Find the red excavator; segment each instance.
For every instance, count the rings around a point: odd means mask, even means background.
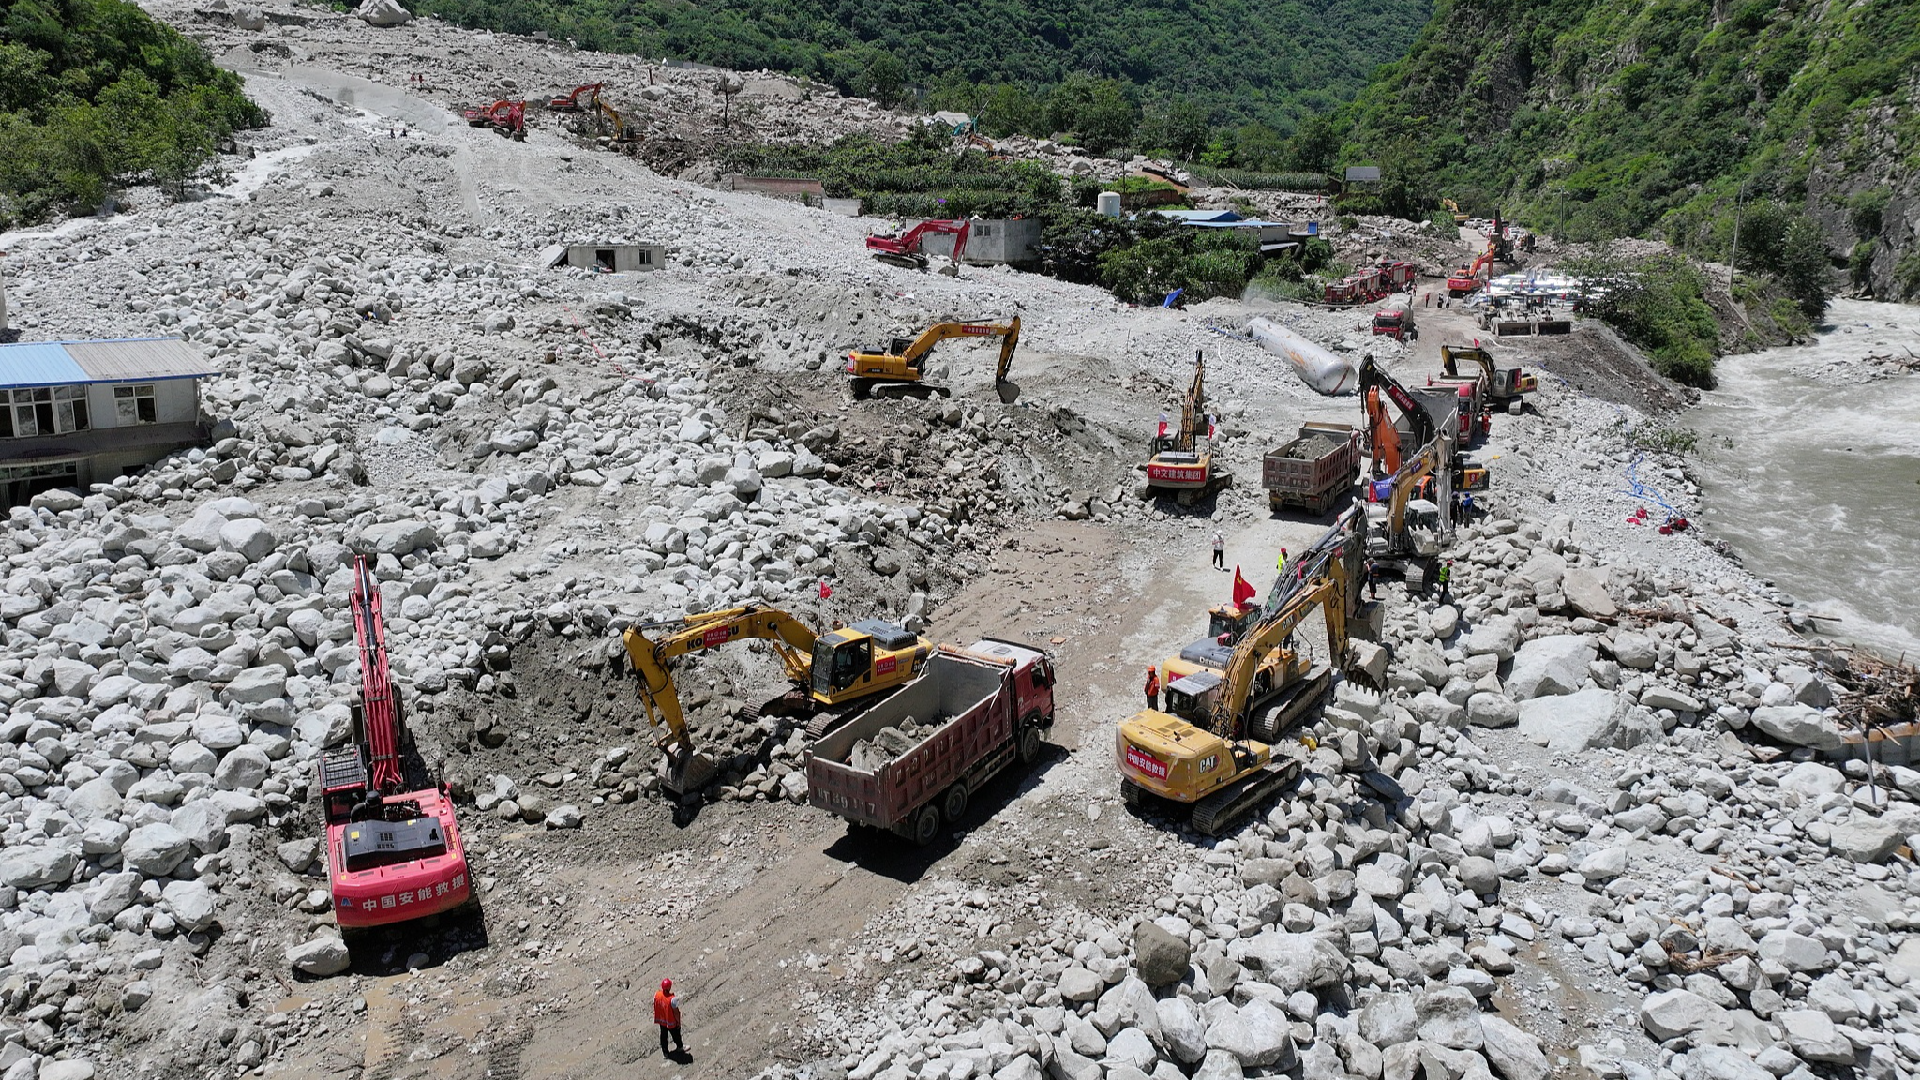
[[[880,261],[905,268],[925,270],[930,260],[921,250],[922,239],[928,235],[951,235],[955,237],[952,255],[953,264],[957,265],[963,257],[970,229],[970,220],[927,220],[901,234],[877,234],[866,237],[866,248]]]
[[[470,127],[491,127],[500,133],[517,141],[524,141],[526,132],[524,99],[515,101],[502,99],[484,108],[468,110],[463,114]]]
[[[578,85],[570,94],[563,97],[553,97],[548,104],[548,110],[556,112],[579,113],[591,107],[591,103],[603,87],[604,83]],[[586,103],[582,104],[584,94]]]
[[[321,754],[319,776],[326,821],[326,856],[336,921],[344,934],[416,919],[456,909],[474,899],[469,870],[447,785],[433,785],[403,723],[388,670],[380,596],[365,557],[357,558],[351,602],[361,666],[362,689],[356,742]]]

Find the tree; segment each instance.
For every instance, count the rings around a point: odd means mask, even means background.
[[[1048,135],[1045,106],[1035,95],[1024,87],[1012,84],[998,84],[987,89],[978,117],[979,124],[987,135],[998,138],[1016,134]]]
[[[1288,164],[1293,171],[1306,172],[1329,172],[1336,164],[1341,141],[1333,115],[1322,113],[1308,118],[1296,131],[1288,146]]]
[[[1234,133],[1234,164],[1239,168],[1253,170],[1271,170],[1283,167],[1287,150],[1286,143],[1276,131],[1264,125],[1254,123],[1240,126]]]
[[[1100,153],[1123,145],[1133,136],[1137,113],[1120,84],[1112,79],[1096,79],[1086,74],[1077,74],[1060,83],[1047,98],[1047,119],[1053,131],[1072,131],[1089,150]]]
[[[899,101],[906,84],[907,72],[904,62],[893,53],[875,49],[871,54],[863,73],[864,87],[867,93],[884,108],[892,108]]]
[[[1206,110],[1192,100],[1183,98],[1171,101],[1163,100],[1152,103],[1145,109],[1139,127],[1139,141],[1144,149],[1164,152],[1180,160],[1192,161],[1208,148],[1209,132]]]

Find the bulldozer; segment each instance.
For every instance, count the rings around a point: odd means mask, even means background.
[[[1487,378],[1488,396],[1509,414],[1520,414],[1524,407],[1524,394],[1538,391],[1538,376],[1519,366],[1501,368],[1495,364],[1490,350],[1477,344],[1470,346],[1443,344],[1440,349],[1443,374],[1450,378],[1458,378],[1458,366],[1461,361],[1476,365]]]
[[[1262,615],[1234,644],[1221,671],[1203,670],[1177,680],[1167,688],[1166,711],[1146,708],[1119,725],[1116,752],[1123,802],[1135,809],[1158,807],[1186,815],[1196,833],[1218,836],[1269,798],[1295,783],[1302,766],[1301,753],[1275,745],[1326,701],[1337,665],[1356,683],[1371,685],[1371,679],[1349,660],[1348,622],[1359,599],[1352,572],[1358,535],[1344,526],[1331,546],[1320,549],[1286,590],[1277,587]],[[1329,658],[1314,663],[1290,643],[1294,634],[1317,608],[1325,619]]]
[[[783,695],[748,709],[749,719],[777,715],[808,718],[807,737],[815,740],[835,728],[859,702],[906,684],[920,673],[934,647],[929,640],[881,619],[861,620],[819,636],[789,613],[762,604],[689,615],[682,619],[631,626],[623,632],[623,644],[640,683],[639,696],[663,753],[660,772],[663,788],[676,795],[698,790],[713,780],[719,770],[711,757],[695,750],[668,664],[676,657],[742,640],[767,640],[782,660],[794,688]]]
[[[1020,336],[1020,318],[1016,316],[1004,324],[987,321],[953,321],[937,323],[923,331],[916,338],[894,337],[885,352],[849,352],[846,368],[854,398],[865,399],[881,386],[900,393],[951,395],[951,388],[924,383],[926,358],[938,342],[959,337],[1000,337],[1002,342],[995,372],[995,389],[1001,401],[1010,405],[1018,398],[1018,386],[1009,380],[1012,359]]]
[[[1204,355],[1196,350],[1193,380],[1183,401],[1181,421],[1177,430],[1171,430],[1164,414],[1149,449],[1150,458],[1141,468],[1145,471],[1148,496],[1157,491],[1172,491],[1184,502],[1196,499],[1231,483],[1231,473],[1215,467],[1211,445],[1212,421],[1204,412]],[[1203,450],[1199,445],[1203,438],[1209,442]]]

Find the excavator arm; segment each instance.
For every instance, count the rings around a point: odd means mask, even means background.
[[[1178,449],[1191,452],[1196,437],[1204,403],[1204,357],[1202,351],[1196,350],[1194,377],[1184,401]]]
[[[1002,344],[996,367],[995,380],[997,386],[1006,383],[1010,373],[1011,365],[1020,334],[1020,318],[1016,315],[1010,320]]]
[[[1266,617],[1236,642],[1226,669],[1225,684],[1210,713],[1208,727],[1216,736],[1231,740],[1240,738],[1263,658],[1286,641],[1312,613],[1317,606],[1325,615],[1329,652],[1335,664],[1343,664],[1346,653],[1345,592],[1349,586],[1343,562],[1328,555],[1305,586],[1294,592],[1278,610]]]
[[[1385,462],[1388,472],[1397,472],[1399,467],[1399,436],[1387,416],[1381,394],[1391,399],[1408,419],[1414,444],[1423,446],[1436,438],[1437,430],[1431,416],[1405,387],[1379,367],[1370,355],[1363,357],[1358,379],[1366,406],[1375,463]],[[1383,454],[1382,440],[1387,444]]]
[[[788,613],[762,605],[746,606],[693,615],[681,620],[628,627],[622,638],[633,668],[641,680],[640,696],[650,724],[657,730],[665,727],[662,743],[690,751],[691,743],[667,662],[686,653],[708,649],[743,639],[769,640],[782,659],[790,678],[803,685],[808,679],[816,634]],[[648,638],[646,631],[667,631],[660,638]]]

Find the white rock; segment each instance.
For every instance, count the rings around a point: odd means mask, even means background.
[[[1641,670],[1650,670],[1657,664],[1658,650],[1653,640],[1645,635],[1623,631],[1615,635],[1612,648],[1615,659],[1624,667]]]
[[[227,696],[231,701],[242,704],[258,704],[284,696],[288,673],[282,667],[275,665],[246,668],[230,681],[226,689]]]
[[[1695,698],[1666,686],[1654,685],[1642,690],[1639,703],[1650,709],[1668,709],[1678,713],[1698,713],[1702,704]]]
[[[222,549],[240,554],[250,563],[258,563],[277,548],[279,540],[275,533],[265,522],[255,518],[245,518],[227,522],[219,530],[219,541]]]
[[[1523,1031],[1502,1017],[1484,1012],[1479,1018],[1483,1036],[1482,1051],[1500,1075],[1508,1080],[1544,1080],[1552,1071],[1537,1037]]]
[[[1809,1062],[1852,1065],[1855,1052],[1852,1044],[1826,1013],[1811,1009],[1781,1011],[1775,1018],[1784,1030],[1787,1041],[1795,1053]]]
[[[63,1060],[47,1060],[38,1068],[38,1080],[92,1080],[96,1075],[96,1068],[90,1060],[79,1058],[70,1058]]]
[[[402,26],[412,21],[414,15],[395,0],[364,0],[354,12],[359,18],[371,25],[379,27],[393,27]],[[512,320],[508,318],[505,328],[511,328]]]
[[[76,853],[65,848],[47,845],[10,847],[0,854],[0,882],[17,889],[32,890],[55,884],[62,884],[70,879],[79,861]]]
[[[1465,708],[1468,724],[1479,727],[1494,728],[1510,727],[1518,723],[1519,715],[1519,706],[1505,695],[1481,690],[1473,694],[1467,701]]]
[[[214,781],[217,787],[227,790],[248,790],[258,788],[266,778],[271,768],[271,761],[265,751],[258,746],[244,745],[229,751],[215,770]]]
[[[300,945],[289,948],[286,952],[287,959],[293,968],[304,973],[320,976],[328,976],[347,970],[351,963],[350,953],[341,938],[332,934],[323,934]]]
[[[1843,741],[1839,730],[1816,710],[1804,705],[1796,704],[1779,706],[1763,706],[1753,710],[1752,723],[1764,733],[1782,742],[1822,750],[1836,750]]]
[[[1508,693],[1517,699],[1524,700],[1544,696],[1572,694],[1580,688],[1587,676],[1588,667],[1598,653],[1591,638],[1583,635],[1555,635],[1535,639],[1522,645],[1514,657],[1510,674],[1505,683]]]
[[[1245,1068],[1290,1064],[1294,1054],[1290,1023],[1286,1016],[1261,999],[1256,999],[1231,1012],[1224,1011],[1207,1027],[1207,1047],[1228,1052]]]
[[[1609,690],[1594,688],[1563,696],[1538,698],[1522,702],[1518,710],[1520,734],[1557,752],[1572,753],[1595,748],[1628,748],[1655,740],[1661,735],[1660,725],[1648,714],[1635,715],[1624,696]]]
[[[1503,617],[1480,621],[1458,644],[1466,656],[1491,654],[1504,661],[1513,658],[1520,646],[1521,630],[1516,619]]]
[[[202,931],[214,924],[216,912],[215,896],[203,881],[169,881],[163,889],[162,896],[177,923],[190,932]]]
[[[122,862],[127,868],[152,877],[166,877],[190,853],[192,844],[188,837],[169,823],[151,823],[134,829],[121,849]]]

